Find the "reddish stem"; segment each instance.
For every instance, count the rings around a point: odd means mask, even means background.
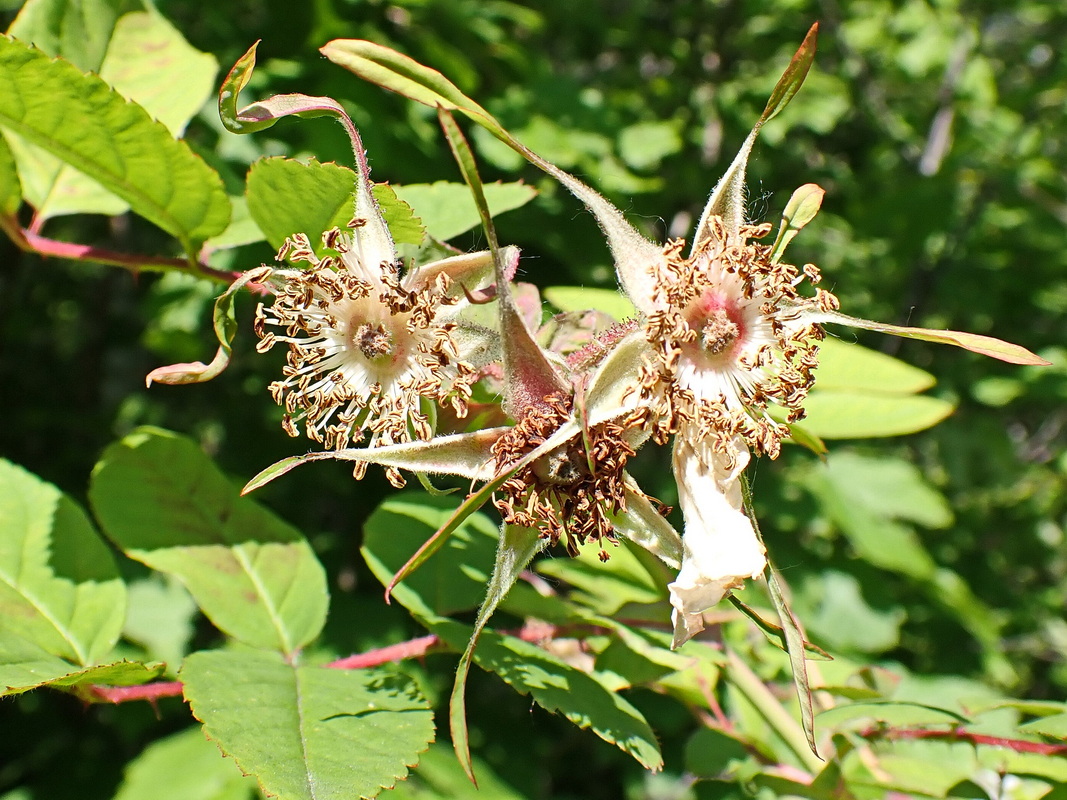
[[[907,740],[928,739],[965,742],[975,745],[984,745],[1002,747],[1023,753],[1033,753],[1043,755],[1067,755],[1067,744],[1054,744],[1007,738],[984,734],[970,732],[960,728],[947,730],[907,729],[884,728],[875,726],[861,731],[860,735],[864,738],[871,739],[882,738],[894,740]]]
[[[431,634],[404,642],[376,649],[365,653],[357,654],[332,662],[326,667],[336,669],[361,669],[424,655],[441,642],[435,634]]]
[[[148,700],[153,701],[162,697],[181,696],[183,689],[181,682],[173,681],[171,682],[161,682],[130,686],[108,686],[96,685],[89,687],[90,692],[99,699],[113,703],[118,703],[136,700]]]
[[[178,258],[132,254],[86,245],[55,240],[44,237],[32,230],[21,228],[14,230],[8,224],[4,228],[19,248],[43,256],[99,263],[120,267],[136,272],[142,270],[169,271],[182,271],[222,282],[229,283],[236,279],[240,273],[218,270],[207,265]]]
[[[430,634],[414,639],[346,657],[327,664],[326,668],[339,669],[361,669],[423,656],[439,647],[443,649],[446,645],[437,635]],[[88,687],[89,693],[104,701],[116,703],[138,700],[154,700],[160,697],[180,696],[183,690],[181,682],[169,681],[130,686],[111,686],[95,685]],[[533,643],[557,637],[570,631],[582,630],[587,633],[607,632],[595,626],[573,625],[562,628],[550,624],[533,628],[524,628],[518,631],[504,631],[502,632]]]

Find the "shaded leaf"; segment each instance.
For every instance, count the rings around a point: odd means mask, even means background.
[[[579,727],[591,729],[597,736],[627,752],[647,769],[658,770],[663,766],[656,738],[641,713],[619,694],[610,691],[595,678],[567,664],[555,656],[517,638],[486,631],[482,635],[474,655],[475,664],[496,674],[520,693],[531,695],[536,702],[551,713],[557,711]],[[465,637],[461,625],[434,626],[434,631],[453,647],[462,646]]]
[[[45,652],[81,666],[94,665],[107,655],[118,639],[126,609],[126,591],[111,553],[82,509],[54,486],[10,463],[0,459],[0,621],[5,632],[25,639]]]
[[[180,674],[186,697],[208,736],[247,773],[254,776],[266,792],[283,800],[349,800],[355,797],[372,797],[404,777],[434,737],[432,713],[410,678],[375,670],[344,670],[288,664],[280,655],[253,651],[202,651],[188,656]]]
[[[107,449],[94,470],[89,493],[96,516],[107,533],[130,557],[181,580],[213,623],[226,633],[247,644],[291,654],[316,637],[324,624],[328,600],[324,571],[302,534],[251,500],[243,498],[194,442],[158,429],[141,428]]]
[[[22,195],[22,189],[13,154],[4,137],[0,134],[0,215],[12,218],[10,225],[17,226],[17,220],[13,217],[21,205]]]
[[[433,744],[420,758],[418,766],[407,779],[399,783],[388,795],[389,800],[429,800],[433,798],[447,798],[453,800],[526,800],[525,796],[517,792],[501,777],[491,770],[489,764],[477,758],[473,759],[474,768],[479,778],[477,786],[472,784],[450,748],[445,744]]]
[[[445,615],[477,608],[484,597],[497,545],[497,526],[482,513],[472,513],[458,527],[446,546],[424,568],[405,578],[405,586],[436,614]],[[448,519],[458,504],[453,498],[427,496],[421,493],[408,492],[386,499],[365,522],[362,551],[376,576],[386,585],[414,551]]]
[[[571,595],[572,599],[600,614],[611,616],[628,603],[651,603],[663,600],[667,596],[665,587],[657,583],[626,545],[621,542],[618,546],[606,546],[610,559],[601,563],[596,547],[583,547],[575,557],[544,559],[538,562],[535,568],[537,572],[568,584],[576,589]]]
[[[123,782],[113,800],[236,800],[250,800],[256,792],[255,781],[242,774],[232,760],[223,758],[218,748],[206,738],[200,726],[194,726],[153,742],[126,766]]]

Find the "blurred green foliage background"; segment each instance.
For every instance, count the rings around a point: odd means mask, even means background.
[[[367,38],[396,48],[445,73],[529,146],[602,191],[652,236],[687,236],[714,181],[727,165],[810,23],[820,21],[819,53],[807,83],[785,113],[767,125],[749,166],[750,207],[759,220],[775,221],[792,189],[812,181],[828,190],[821,214],[792,245],[791,261],[817,263],[848,314],[897,323],[968,330],[1016,341],[1054,362],[1049,368],[1016,368],[957,350],[847,331],[841,337],[892,353],[937,375],[935,394],[959,404],[955,415],[931,431],[902,439],[833,443],[827,466],[796,447],[753,471],[756,504],[773,558],[796,592],[796,609],[815,642],[862,661],[893,660],[919,673],[964,676],[1022,697],[1063,699],[1067,691],[1067,548],[1067,351],[1064,342],[1067,301],[1067,59],[1067,5],[1037,0],[955,2],[951,0],[736,0],[513,3],[502,0],[236,1],[224,4],[169,0],[158,7],[197,48],[215,54],[224,72],[255,39],[263,39],[249,97],[295,91],[341,99],[364,135],[375,180],[409,184],[458,179],[432,112],[358,81],[319,56],[316,48],[335,37]],[[106,444],[142,423],[192,434],[240,482],[304,445],[286,438],[265,390],[281,361],[254,355],[249,298],[238,307],[244,323],[232,367],[211,385],[144,388],[144,375],[158,365],[210,357],[210,304],[219,287],[206,281],[51,261],[21,253],[4,241],[0,272],[0,454],[83,500],[90,470]],[[174,703],[158,721],[146,703],[85,711],[68,698],[37,692],[0,705],[0,798],[111,798],[124,762],[164,729],[177,730],[188,720]],[[326,463],[306,468],[271,486],[262,497],[308,534],[330,573],[334,595],[351,594],[354,620],[333,613],[326,635],[338,653],[358,651],[417,632],[402,612],[384,608],[357,551],[363,522],[390,488],[378,472],[356,485],[342,466]],[[524,747],[506,721],[528,716],[524,700],[483,676],[473,678],[472,719],[494,708],[498,722],[481,722],[483,755],[532,797],[653,797],[623,755],[555,718],[537,717],[536,764],[507,756]],[[541,285],[614,286],[609,254],[595,223],[571,196],[477,130],[472,135],[486,180],[523,178],[541,190],[535,202],[498,220],[500,238],[524,251],[520,278]],[[344,133],[329,121],[288,121],[251,138],[224,133],[211,102],[192,123],[187,137],[239,195],[248,164],[266,153],[351,163]],[[171,254],[159,232],[137,218],[67,217],[48,222],[46,235],[125,251]],[[643,452],[635,470],[646,489],[671,503],[666,452]],[[670,753],[680,709],[649,697],[644,707]],[[242,271],[274,256],[262,243],[220,255],[219,267]],[[428,684],[446,690],[448,660],[423,666]],[[452,242],[467,250],[480,242],[471,232]],[[18,785],[34,786],[31,794],[2,794]]]

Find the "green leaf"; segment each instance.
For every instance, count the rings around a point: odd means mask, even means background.
[[[446,546],[420,570],[405,578],[405,586],[436,614],[446,615],[477,608],[483,598],[497,546],[497,526],[482,513],[473,513],[460,524]],[[430,496],[423,493],[407,492],[390,498],[381,504],[365,523],[362,551],[376,576],[386,585],[419,546],[446,522],[459,503],[451,498]]]
[[[13,154],[4,137],[0,135],[0,216],[13,218],[12,224],[17,225],[17,220],[13,219],[21,204],[22,194],[22,189]]]
[[[479,778],[477,786],[473,785],[457,761],[453,752],[447,745],[434,744],[421,756],[418,766],[407,779],[399,783],[388,795],[389,800],[431,800],[435,798],[446,798],[455,800],[526,800],[525,796],[519,793],[504,780],[491,770],[489,765],[476,758],[472,760]]]
[[[903,608],[896,606],[883,610],[872,607],[865,598],[862,585],[852,574],[827,569],[811,579],[803,580],[796,596],[797,615],[805,621],[807,629],[834,651],[846,651],[866,653],[880,653],[894,648],[900,643],[900,628],[907,616]]]
[[[126,591],[111,553],[82,509],[58,489],[9,462],[0,459],[0,615],[5,631],[25,638],[49,654],[83,666],[95,665],[111,651],[121,631],[127,603]]]
[[[223,758],[218,748],[207,739],[199,726],[193,726],[152,743],[127,765],[122,783],[113,800],[236,800],[250,800],[256,792],[255,781],[242,774],[232,760]]]
[[[770,258],[772,264],[778,263],[788,245],[801,229],[814,219],[821,205],[825,192],[822,188],[815,184],[805,184],[797,189],[790,198],[783,213],[781,224],[775,241],[771,249]]]
[[[812,392],[804,402],[805,415],[803,426],[808,432],[824,439],[848,439],[897,436],[911,434],[930,428],[950,416],[955,408],[952,403],[935,397],[904,395],[880,395],[847,391],[819,390]]]
[[[638,170],[648,170],[656,168],[663,159],[681,151],[684,145],[678,120],[658,120],[640,122],[623,128],[618,137],[619,155],[628,166]]]
[[[725,778],[737,765],[749,756],[745,741],[718,730],[707,728],[700,728],[687,740],[685,748],[685,770],[700,778]]]
[[[27,0],[7,32],[11,36],[33,45],[50,56],[62,56],[84,71],[98,72],[103,62],[118,19],[127,12],[144,10],[144,3],[137,0],[81,0],[76,4],[63,0]]]
[[[898,458],[868,457],[848,452],[833,453],[827,460],[824,474],[837,490],[854,502],[884,517],[911,521],[929,528],[947,528],[953,523],[954,517],[951,507],[944,495],[931,485],[920,469],[910,462]]]
[[[253,164],[247,176],[246,190],[249,212],[273,248],[278,249],[287,237],[297,233],[306,233],[318,253],[322,256],[320,234],[333,228],[345,230],[354,215],[354,194],[357,177],[353,170],[333,163],[322,164],[313,159],[306,164],[291,159],[276,157],[260,160]]]
[[[405,776],[434,737],[432,713],[410,678],[376,670],[337,670],[324,667],[294,666],[275,653],[204,651],[188,656],[180,674],[193,713],[204,725],[206,734],[248,774],[254,775],[266,793],[284,800],[347,800],[373,797]]]
[[[520,693],[531,695],[536,702],[550,712],[559,712],[578,727],[591,729],[596,735],[633,756],[645,769],[660,770],[663,762],[655,736],[641,713],[619,694],[610,691],[593,676],[587,674],[534,645],[516,638],[487,631],[482,634],[473,659],[479,667],[496,674]],[[433,629],[452,646],[462,646],[463,632],[452,627],[439,626]]]
[[[152,120],[142,108],[126,100],[95,75],[83,75],[76,67],[5,38],[0,39],[0,127],[51,153],[129,203],[131,209],[179,239],[187,253],[194,254],[204,240],[226,229],[231,208],[219,178],[184,142],[174,140],[165,126]]]
[[[193,48],[171,24],[156,11],[124,14],[115,24],[101,65],[92,69],[118,93],[141,106],[153,118],[163,123],[173,135],[180,136],[189,121],[211,95],[218,65],[214,57]],[[93,180],[53,156],[14,137],[20,170],[28,188],[27,199],[36,209],[36,218],[41,220],[66,214],[85,213],[120,214],[129,206]],[[63,49],[48,54],[67,58]]]
[[[194,442],[161,430],[142,427],[108,448],[94,470],[89,493],[96,515],[108,536],[131,557],[181,580],[213,623],[227,634],[250,645],[291,654],[315,638],[324,624],[328,601],[325,573],[302,534],[251,500],[242,497]]]
[[[619,321],[636,317],[638,312],[626,296],[614,290],[584,287],[556,286],[543,289],[543,296],[561,311],[582,311],[590,309],[602,312]]]
[[[261,160],[253,164],[248,174],[246,189],[249,212],[273,248],[278,249],[286,238],[297,233],[306,233],[318,255],[325,255],[320,237],[322,233],[334,228],[345,230],[355,215],[354,198],[357,176],[354,170],[332,163],[323,164],[313,159],[307,164],[291,159],[276,157]],[[381,183],[372,189],[396,242],[418,245],[423,241],[423,230],[420,222],[406,202],[398,199],[392,187]]]
[[[893,701],[879,701],[842,704],[819,713],[816,718],[819,725],[834,728],[847,728],[861,724],[865,727],[872,722],[903,727],[944,724],[953,725],[969,723],[969,719],[951,710],[920,703]]]
[[[442,181],[431,184],[408,184],[394,187],[398,197],[410,205],[425,224],[427,233],[434,238],[441,241],[449,240],[478,226],[480,221],[477,209],[469,190],[464,184]],[[505,183],[497,182],[483,185],[485,196],[491,216],[495,217],[503,213],[523,206],[538,194],[535,188],[521,182]]]
[[[112,663],[81,667],[48,653],[38,645],[11,632],[5,630],[0,632],[0,696],[15,694],[42,687],[70,688],[95,684],[118,686],[143,684],[160,676],[165,669],[162,663],[147,664],[125,660]]]
[[[815,391],[831,390],[900,395],[915,394],[933,387],[937,381],[931,374],[900,360],[857,344],[848,343],[836,338],[828,337],[819,344],[819,363],[814,372],[816,382]]]
[[[125,639],[143,646],[150,659],[164,661],[169,667],[168,672],[176,674],[194,633],[194,619],[198,612],[196,602],[177,580],[155,573],[151,573],[146,577],[129,583],[129,608],[123,634]]]
[[[1067,740],[1067,713],[1062,713],[1041,718],[1024,724],[1019,727],[1020,730],[1030,733],[1035,733],[1052,738]]]
[[[458,664],[450,701],[450,723],[454,750],[461,765],[472,782],[476,782],[470,752],[465,699],[466,682],[472,659],[480,636],[489,619],[533,558],[546,544],[537,531],[513,525],[504,525],[501,530],[493,572],[488,584],[485,598],[479,610],[471,636]]]
[[[394,241],[398,244],[422,245],[427,232],[422,220],[416,214],[409,203],[399,197],[398,193],[402,187],[394,187],[386,183],[373,184],[372,194],[379,207]]]

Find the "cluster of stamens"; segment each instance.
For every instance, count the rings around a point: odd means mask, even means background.
[[[454,324],[437,318],[442,307],[458,302],[448,292],[451,280],[440,272],[431,284],[406,287],[395,263],[363,264],[346,236],[334,229],[323,236],[324,246],[335,254],[318,259],[306,236],[299,234],[285,241],[277,259],[310,263],[308,270],[272,270],[266,282],[279,287],[273,305],[257,307],[255,330],[260,339],[256,349],[263,353],[279,342],[289,345],[283,379],[270,385],[271,397],[286,410],[282,427],[292,436],[298,435],[301,420],[308,437],[330,449],[342,449],[369,436],[367,447],[430,439],[433,434],[424,403],[449,403],[459,417],[464,417],[477,371],[460,359],[453,336]],[[403,486],[405,481],[394,468],[386,471],[392,485]],[[355,477],[360,479],[366,471],[366,462],[356,462]]]
[[[500,497],[493,501],[507,523],[534,529],[554,544],[564,539],[569,554],[576,555],[580,546],[592,540],[600,544],[599,557],[606,562],[609,556],[603,541],[616,542],[613,518],[626,510],[623,472],[627,461],[636,451],[626,442],[624,426],[613,421],[590,426],[584,433],[519,470],[501,486]],[[529,410],[517,424],[495,442],[492,448],[498,470],[503,470],[542,444],[572,416],[572,402],[557,393],[544,399],[544,406]]]
[[[657,441],[664,442],[670,435],[682,431],[693,440],[708,441],[716,451],[729,458],[735,451],[738,437],[755,450],[775,458],[788,428],[772,419],[767,408],[772,403],[783,409],[788,423],[803,418],[802,404],[813,382],[822,328],[805,320],[805,311],[836,309],[837,298],[819,288],[814,298],[804,297],[796,289],[806,278],[812,285],[819,281],[818,269],[809,263],[801,271],[789,264],[771,262],[771,248],[748,242],[766,235],[771,225],[742,226],[737,237],[729,238],[721,218],[711,218],[708,236],[698,243],[689,259],[681,256],[683,241],[668,242],[656,271],[655,310],[647,316],[645,331],[653,353],[642,369],[640,421],[650,426]]]

